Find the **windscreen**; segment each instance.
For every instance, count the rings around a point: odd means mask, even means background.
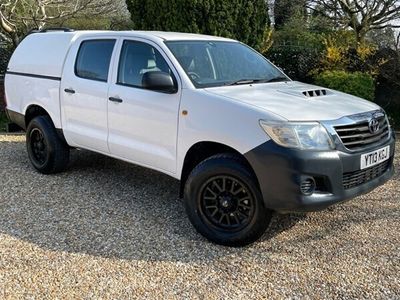
[[[285,81],[289,80],[284,74],[261,55],[249,47],[237,42],[207,41],[171,41],[166,43],[169,48],[197,88],[201,88],[240,84],[243,83],[262,83],[276,81]]]

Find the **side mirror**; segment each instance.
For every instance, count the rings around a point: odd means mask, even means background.
[[[172,77],[169,73],[158,71],[151,71],[144,74],[143,73],[142,83],[142,87],[149,90],[165,93],[169,93],[172,94],[177,92],[177,88]]]

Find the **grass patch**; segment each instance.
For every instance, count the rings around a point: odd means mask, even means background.
[[[6,125],[9,121],[5,113],[6,112],[0,112],[0,132],[5,132],[6,130]]]

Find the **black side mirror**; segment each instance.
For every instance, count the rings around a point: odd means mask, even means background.
[[[149,90],[165,93],[169,93],[172,94],[177,92],[177,88],[175,83],[174,80],[170,74],[165,72],[159,71],[151,71],[144,74],[143,73],[142,83],[142,87]]]

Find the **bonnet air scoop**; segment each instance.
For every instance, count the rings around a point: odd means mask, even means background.
[[[329,90],[325,89],[315,89],[305,90],[303,86],[303,89],[284,89],[279,90],[279,92],[303,98],[312,99],[329,95],[330,95],[334,94]]]
[[[307,97],[310,98],[318,97],[322,96],[326,96],[328,93],[329,92],[325,89],[320,89],[316,90],[313,90],[303,91],[302,94]]]

